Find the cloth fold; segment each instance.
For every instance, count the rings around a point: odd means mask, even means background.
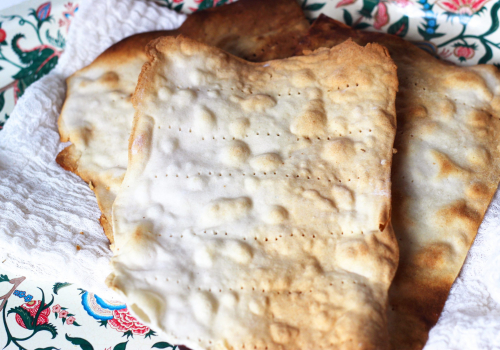
[[[67,144],[60,144],[57,128],[57,120],[65,95],[65,79],[79,69],[89,64],[105,49],[121,39],[135,33],[164,29],[174,29],[184,21],[185,17],[149,1],[119,0],[90,0],[83,3],[70,29],[66,48],[56,68],[48,75],[28,88],[18,103],[0,136],[0,259],[3,268],[32,279],[41,279],[73,283],[97,293],[102,297],[117,298],[105,285],[104,281],[110,272],[108,242],[98,221],[100,213],[93,193],[79,177],[62,169],[55,161],[55,157]],[[500,349],[500,193],[496,194],[459,277],[453,287],[438,324],[432,330],[425,350]]]

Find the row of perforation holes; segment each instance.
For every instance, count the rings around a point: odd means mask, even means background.
[[[300,139],[309,140],[329,140],[333,139],[344,136],[339,132],[338,136],[327,136],[322,138],[320,137],[297,137],[294,135],[289,135],[295,137],[296,141],[300,141]],[[269,133],[269,132],[262,134],[260,132],[256,132],[251,134],[245,134],[245,137],[255,136],[272,136],[276,135],[277,137],[284,136],[279,133]],[[212,136],[211,140],[216,140],[220,139],[225,140],[236,140],[236,137],[216,136],[218,137]],[[176,131],[182,132],[182,127],[176,127],[172,128],[169,124],[168,129],[178,130]],[[209,140],[211,137],[204,138],[206,137],[201,137],[201,140]],[[192,133],[192,129],[190,127],[187,132]],[[372,132],[372,130],[368,128],[368,132]],[[161,130],[161,125],[157,127]],[[362,130],[357,130],[361,133],[362,133]],[[349,134],[352,134],[352,131],[349,131]]]

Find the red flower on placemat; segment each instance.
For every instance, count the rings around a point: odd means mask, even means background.
[[[357,0],[341,0],[341,1],[337,3],[335,7],[337,8],[342,6],[346,6],[351,4],[355,2]]]
[[[37,8],[36,13],[36,18],[39,20],[45,20],[50,16],[51,8],[51,3],[49,2],[47,2],[42,4]]]
[[[463,62],[473,57],[477,48],[477,45],[475,44],[470,45],[466,44],[456,43],[456,44],[452,46],[455,48],[453,54],[457,57],[458,57],[460,62]]]
[[[377,7],[377,10],[374,17],[375,21],[373,25],[375,29],[379,30],[389,22],[389,17],[386,4],[384,2],[380,2]]]
[[[0,28],[0,43],[4,42],[6,40],[6,36],[7,36],[5,31],[4,30]]]
[[[439,6],[446,10],[455,14],[471,16],[482,9],[483,7],[489,0],[448,0],[446,1],[439,1]]]
[[[27,303],[22,304],[21,307],[22,308],[28,311],[32,317],[35,317],[38,310],[39,310],[41,302],[40,300],[35,300]],[[46,324],[49,322],[48,317],[50,314],[50,310],[51,309],[47,308],[40,313],[37,323],[37,325]],[[19,314],[16,314],[16,321],[21,327],[26,328],[27,328]]]
[[[107,323],[110,327],[114,329],[122,332],[131,331],[133,334],[144,335],[150,331],[150,328],[142,324],[134,317],[128,312],[128,308],[117,310],[113,310],[113,319],[109,320]]]
[[[489,0],[443,0],[436,3],[447,12],[444,12],[450,17],[459,17],[460,22],[465,25],[469,22],[472,16],[479,13],[484,10],[484,6]]]
[[[75,322],[75,317],[71,316],[67,318],[66,323],[66,324],[71,325]]]

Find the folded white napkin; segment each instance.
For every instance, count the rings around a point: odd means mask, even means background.
[[[65,95],[65,78],[91,62],[107,47],[125,37],[138,32],[177,28],[186,18],[149,1],[119,0],[90,0],[83,3],[70,29],[66,49],[54,71],[27,89],[0,135],[0,260],[2,268],[31,278],[75,283],[106,297],[113,297],[114,293],[106,288],[104,281],[110,271],[108,262],[111,255],[108,244],[98,220],[100,213],[93,193],[79,177],[62,169],[55,162],[55,157],[66,145],[60,143],[56,123]],[[454,286],[437,326],[431,331],[426,350],[457,349],[500,349],[500,195],[497,195],[487,214],[461,273]]]

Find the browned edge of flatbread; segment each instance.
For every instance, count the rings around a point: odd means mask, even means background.
[[[154,39],[164,36],[174,36],[180,34],[204,43],[218,47],[234,55],[250,61],[260,62],[292,56],[301,37],[306,34],[310,25],[296,0],[241,0],[234,3],[209,9],[191,14],[177,30],[159,31],[137,34],[124,39],[104,51],[89,67],[94,65],[105,64],[120,65],[140,55],[145,56],[145,47],[147,43]],[[108,239],[113,243],[113,232],[109,215],[110,205],[106,199],[107,186],[99,181],[97,177],[79,167],[80,152],[71,144],[58,154],[56,161],[63,168],[76,174],[89,184],[96,195],[98,204],[102,213],[100,222]],[[68,135],[64,134],[61,116],[58,122],[61,142],[71,141]],[[65,111],[63,106],[61,114]]]
[[[435,266],[439,266],[442,252],[435,250],[439,247],[430,246],[419,255],[411,258],[411,263],[400,263],[389,294],[389,327],[392,345],[394,349],[422,349],[427,340],[430,329],[436,324],[443,309],[451,287],[459,271],[454,274],[448,274],[438,278],[426,276],[424,271]],[[464,68],[455,67],[448,62],[439,60],[411,43],[393,35],[355,30],[344,24],[334,20],[322,14],[311,26],[307,36],[300,41],[295,54],[299,54],[322,47],[331,47],[351,39],[362,46],[371,42],[376,42],[387,47],[396,64],[401,61],[406,66],[414,62],[423,62],[427,65],[433,65],[435,72],[446,69],[460,70]],[[482,193],[485,202],[484,211],[477,213],[472,213],[466,208],[457,207],[456,212],[448,214],[467,222],[468,230],[472,236],[471,244],[486,211],[486,204],[490,202],[495,192],[496,185]],[[400,201],[397,190],[393,189],[392,205],[393,209],[393,219],[404,214],[404,205]],[[398,131],[395,143],[396,150],[405,146],[398,141],[399,129],[404,130],[404,121],[398,114]],[[413,68],[409,68],[407,72],[402,73],[398,66],[398,76],[400,84],[404,83]],[[483,69],[497,76],[500,74],[491,66],[482,66]],[[498,114],[499,110],[496,102],[492,101],[493,107]],[[396,100],[397,109],[404,107],[399,105],[398,97]],[[492,184],[497,184],[498,180],[491,179]]]

